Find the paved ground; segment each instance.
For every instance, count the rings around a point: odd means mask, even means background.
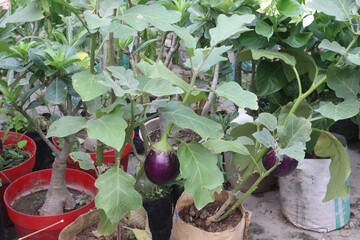
[[[249,240],[360,240],[360,143],[348,147],[351,148],[349,152],[352,168],[352,173],[350,177],[351,195],[350,199],[351,205],[351,217],[348,225],[341,229],[323,234],[297,228],[290,223],[283,217],[280,209],[279,194],[278,188],[275,188],[270,191],[263,194],[253,195],[246,199],[244,204],[245,208],[253,212],[249,233]],[[16,234],[13,228],[7,228],[8,235],[7,240],[12,240],[17,239]],[[134,172],[137,161],[134,157],[131,157],[129,164],[129,172]]]

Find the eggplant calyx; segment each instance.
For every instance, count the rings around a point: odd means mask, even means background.
[[[155,151],[160,152],[169,153],[174,151],[174,150],[172,146],[168,141],[167,135],[163,135],[163,137],[156,143],[152,146],[152,149],[157,150]]]

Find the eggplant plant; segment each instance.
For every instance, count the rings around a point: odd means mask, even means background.
[[[80,1],[53,0],[66,10],[64,19],[77,20],[82,26],[75,35],[83,40],[72,41],[71,22],[67,25],[67,36],[54,31],[56,41],[43,40],[26,42],[5,50],[0,56],[0,68],[6,77],[1,79],[1,90],[9,103],[33,123],[26,111],[25,101],[39,89],[45,89],[45,98],[39,97],[31,106],[48,102],[57,106],[65,116],[53,121],[46,135],[40,134],[45,140],[49,137],[65,137],[65,143],[62,152],[52,148],[56,154],[51,185],[57,187],[48,192],[42,214],[53,214],[67,206],[70,196],[64,193],[64,175],[67,159],[71,150],[72,135],[85,128],[89,137],[97,140],[97,165],[102,166],[104,144],[117,150],[116,164],[100,175],[95,184],[98,190],[95,200],[101,219],[98,229],[101,234],[111,234],[125,213],[142,206],[142,197],[135,187],[145,173],[152,182],[160,185],[169,183],[179,175],[184,181],[185,191],[194,197],[196,208],[200,209],[214,200],[214,193],[221,191],[225,179],[218,163],[218,156],[224,152],[235,152],[235,164],[245,171],[240,180],[220,209],[206,220],[208,223],[220,221],[225,218],[254,191],[261,180],[290,159],[292,168],[297,162],[304,160],[306,145],[314,131],[321,133],[314,150],[320,156],[331,155],[333,163],[330,167],[331,178],[325,200],[347,196],[348,190],[347,179],[350,173],[350,163],[345,150],[331,134],[323,130],[313,127],[314,123],[325,118],[337,120],[354,116],[359,112],[360,103],[357,98],[359,90],[356,74],[358,57],[354,45],[357,41],[358,20],[352,9],[359,7],[355,2],[343,8],[334,0],[330,1],[337,7],[335,19],[344,23],[353,34],[353,38],[346,48],[325,38],[319,46],[337,52],[338,62],[325,71],[319,71],[312,57],[304,50],[310,43],[311,33],[298,24],[316,11],[333,14],[314,2],[310,2],[305,6],[294,0],[278,1],[276,5],[265,5],[255,1],[227,1],[223,4],[215,1],[162,1],[158,4],[151,2],[144,4],[122,4],[122,0]],[[272,113],[260,113],[255,121],[226,129],[226,138],[222,124],[205,116],[199,116],[189,106],[207,99],[206,93],[228,100],[241,109],[258,110],[258,96],[269,96],[274,98],[282,90],[295,92],[296,97]],[[169,123],[159,142],[146,151],[147,159],[137,156],[140,161],[137,174],[133,176],[120,169],[120,158],[127,143],[134,147],[131,137],[133,130],[139,126],[143,129],[146,121],[160,114]],[[238,82],[221,81],[208,90],[197,87],[197,76],[214,71],[214,81],[220,65],[229,63],[226,53],[231,50],[236,51],[236,61],[256,61],[256,94],[241,87]],[[50,8],[42,1],[35,0],[0,23],[1,28],[18,22],[16,15],[31,13],[28,22],[43,20],[48,23]],[[181,143],[175,156],[168,140],[175,125],[181,128],[191,129],[202,137],[204,142]],[[189,58],[183,65],[191,71],[190,81],[186,82],[169,68],[171,59],[179,46],[185,47]],[[337,97],[343,101],[336,105],[328,102],[313,110],[307,97],[323,88],[324,84],[335,91]],[[259,178],[249,190],[226,212],[242,185],[255,171],[259,173]],[[174,34],[173,45],[169,50],[169,59],[161,62],[167,33]],[[151,49],[156,40],[152,34],[147,34],[150,30],[162,37],[157,58]],[[119,54],[126,54],[130,62],[131,70],[116,64]],[[37,86],[27,90],[20,82],[28,72],[32,73],[28,83]],[[271,165],[262,164],[262,158],[273,148]],[[75,55],[82,46],[81,52],[89,51],[89,61],[81,59]],[[145,117],[150,107],[161,108],[161,113],[149,117]],[[96,61],[104,56],[111,53],[106,61]],[[84,111],[87,117],[79,116],[79,109]],[[149,96],[159,97],[154,101],[148,101]],[[23,74],[14,79],[14,72]],[[20,102],[20,93],[27,97]],[[335,149],[329,153],[324,152],[327,148]],[[173,100],[172,95],[179,95],[178,100]],[[282,50],[268,50],[275,46]],[[73,103],[80,97],[78,104]],[[313,117],[315,111],[319,116]],[[285,89],[288,83],[292,85]]]

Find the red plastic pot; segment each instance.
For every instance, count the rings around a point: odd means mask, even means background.
[[[23,237],[40,230],[40,232],[26,238],[28,240],[46,240],[57,239],[62,229],[74,221],[79,216],[95,208],[95,204],[94,199],[86,205],[80,208],[70,212],[62,214],[50,216],[37,216],[24,214],[16,211],[11,207],[20,197],[40,190],[48,188],[51,177],[52,169],[47,169],[33,172],[21,177],[9,185],[9,186],[5,192],[4,199],[10,218],[14,223],[18,237]],[[66,169],[65,178],[67,187],[76,190],[89,194],[95,197],[98,189],[94,186],[95,180],[92,176],[82,171],[73,169]],[[54,224],[57,224],[49,228],[46,228]],[[35,189],[33,184],[37,184]],[[62,219],[63,223],[59,223]]]
[[[132,148],[129,144],[125,144],[125,148],[120,161],[120,164],[123,168],[125,172],[127,172],[128,162],[129,156],[132,149]],[[85,170],[81,169],[78,162],[74,162],[70,156],[67,160],[67,168],[77,169],[85,172],[91,175],[96,178],[97,178],[97,173],[93,170]],[[104,157],[103,162],[104,164],[115,163],[115,151],[113,148],[112,150],[106,151],[104,153]],[[52,139],[53,143],[57,149],[61,150],[62,148],[58,146],[57,140],[60,138],[55,137],[53,138]],[[94,162],[94,165],[96,165],[96,153],[89,153],[91,157],[91,158]],[[134,132],[132,132],[132,136],[131,134],[132,140],[134,137]]]
[[[36,149],[36,144],[32,139],[27,136],[18,133],[12,132],[8,132],[7,136],[8,136],[5,142],[3,142],[3,145],[16,145],[19,141],[23,140],[27,140],[27,145],[23,148],[29,153],[30,157],[27,161],[15,167],[1,171],[0,177],[2,185],[0,188],[1,208],[3,215],[4,222],[5,226],[12,224],[7,213],[3,198],[5,190],[9,186],[10,182],[14,181],[20,177],[32,171],[35,163]],[[5,133],[4,131],[0,131],[0,138],[2,139]]]

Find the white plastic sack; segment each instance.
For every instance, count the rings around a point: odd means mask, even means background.
[[[285,177],[279,177],[281,208],[284,216],[293,224],[298,227],[319,232],[328,232],[340,228],[348,223],[350,215],[350,201],[349,196],[345,199],[338,198],[327,202],[322,202],[325,196],[327,187],[330,177],[329,164],[330,166],[331,159],[306,159],[302,162],[299,162],[297,169],[291,174]]]

